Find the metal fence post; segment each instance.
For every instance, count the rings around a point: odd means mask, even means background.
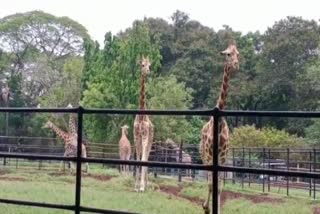
[[[42,162],[42,160],[39,160],[38,170],[41,170]]]
[[[265,154],[266,156],[265,148],[263,148],[263,161],[262,165],[263,163],[263,168],[265,168]],[[265,192],[265,175],[264,173],[262,178],[263,182],[263,192]]]
[[[309,172],[312,172],[312,152],[310,149],[309,154]],[[309,182],[309,195],[311,198],[312,194],[312,180],[310,177]]]
[[[243,146],[242,151],[242,161],[243,167],[246,167],[245,160],[245,150]],[[244,173],[243,172],[241,178],[241,182],[242,190],[244,187],[244,177],[247,175]]]
[[[235,164],[235,148],[232,148],[232,165],[234,168]],[[235,184],[235,172],[232,172],[232,183]]]
[[[182,153],[183,155],[182,150],[183,143],[181,140],[179,147],[179,163],[182,163]],[[181,182],[182,178],[182,174],[181,176],[182,173],[182,170],[180,169],[178,169],[178,182]]]
[[[313,150],[314,155],[313,164],[313,172],[317,171],[316,170],[316,155],[317,157],[316,153],[316,149],[314,147]],[[316,198],[316,179],[313,179],[313,188],[314,194],[313,195],[315,201]]]
[[[213,170],[212,175],[213,173],[212,180],[213,189],[212,194],[212,213],[214,214],[218,214],[220,213],[220,209],[219,204],[220,206],[219,189],[219,171],[218,167],[219,155],[219,115],[218,117],[219,109],[215,108],[213,112],[214,121],[213,130]]]
[[[270,152],[270,148],[268,148],[268,169],[270,169],[271,164],[270,163],[271,157]],[[270,192],[270,175],[268,175],[268,192]]]
[[[248,153],[249,162],[249,168],[251,168],[251,149],[250,147],[248,152],[249,154]],[[248,175],[249,178],[248,185],[250,188],[251,180],[251,173],[249,173],[249,177]]]
[[[291,149],[287,148],[287,170],[288,172],[290,168],[289,163],[290,165],[289,159],[290,161],[290,150]],[[289,176],[287,176],[287,196],[289,196]]]
[[[159,158],[157,154],[158,154],[157,148],[159,147],[156,145],[154,147],[155,160],[158,161],[159,161]],[[154,178],[157,178],[157,175],[158,167],[153,167],[153,170]]]
[[[83,120],[83,109],[80,105],[80,107],[78,107],[78,125],[77,144],[77,157],[76,180],[76,184],[75,203],[75,214],[80,214],[81,196],[81,168],[82,162],[81,158],[82,148],[82,138]]]
[[[164,148],[165,148],[165,163],[169,162],[168,161],[168,156],[167,158],[168,152],[168,147],[166,144]],[[164,171],[165,175],[167,175],[167,169],[165,166]]]

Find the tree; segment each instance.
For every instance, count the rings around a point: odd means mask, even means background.
[[[305,146],[305,143],[302,138],[300,138],[294,135],[291,135],[283,130],[279,130],[272,128],[266,128],[258,129],[253,126],[245,125],[247,126],[242,126],[238,128],[235,128],[231,136],[230,141],[230,145],[238,147],[251,147],[282,148],[293,148]]]
[[[89,57],[85,56],[85,73],[87,77],[87,88],[83,94],[82,104],[87,107],[110,108],[123,108],[130,109],[138,107],[138,100],[140,68],[138,63],[142,56],[148,56],[152,63],[151,67],[152,73],[150,77],[156,76],[160,65],[161,55],[160,55],[158,42],[151,42],[151,38],[146,24],[140,21],[136,21],[126,35],[119,37],[113,36],[109,33],[106,34],[104,48],[99,53],[94,51],[97,56]],[[87,117],[86,127],[88,130],[88,134],[94,142],[113,141],[118,137],[121,124],[126,123],[130,126],[133,122],[133,116],[119,117],[110,116],[96,117]],[[92,50],[96,50],[94,47]]]
[[[81,92],[80,87],[81,80],[84,63],[82,59],[78,57],[73,57],[75,58],[70,58],[65,61],[61,75],[62,77],[51,86],[45,96],[41,96],[39,101],[40,101],[41,106],[46,107],[66,107],[69,103],[75,106],[79,105]]]
[[[169,109],[173,110],[174,109],[185,110],[189,108],[191,104],[191,95],[192,89],[186,88],[184,83],[178,83],[176,78],[172,75],[166,77],[161,77],[152,79],[148,84],[148,93],[150,96],[148,103],[148,107],[151,109],[155,109],[164,110]],[[184,140],[188,140],[192,138],[191,127],[188,121],[182,116],[178,117],[170,116],[152,116],[152,121],[155,127],[155,139],[164,141],[165,139],[170,138],[176,141]]]
[[[310,98],[308,95],[310,91],[310,87],[301,87],[301,80],[306,79],[306,66],[318,59],[317,51],[319,46],[320,39],[319,34],[319,27],[316,21],[305,20],[299,17],[288,17],[275,23],[272,27],[267,30],[262,39],[263,44],[259,62],[257,66],[258,73],[257,80],[257,84],[260,85],[259,92],[261,99],[259,109],[268,110],[314,110],[316,107],[315,102],[309,103]],[[285,128],[291,133],[296,133],[302,136],[304,135],[304,127],[311,123],[308,119],[302,121],[283,119],[273,119],[265,122],[282,129]]]
[[[40,95],[47,92],[48,88],[51,84],[59,79],[57,74],[61,71],[64,60],[71,56],[80,56],[83,52],[83,38],[90,39],[86,29],[78,23],[66,17],[58,17],[39,11],[32,11],[30,12],[16,14],[5,17],[0,20],[0,39],[1,41],[0,48],[11,60],[3,70],[10,75],[2,78],[8,78],[15,95],[20,95],[15,100],[19,99],[23,102],[18,104],[31,106],[36,104],[35,98]],[[48,72],[45,81],[39,81],[39,77],[44,72]]]
[[[320,121],[318,120],[313,120],[313,124],[307,127],[305,131],[306,133],[306,138],[308,143],[312,145],[319,145],[320,143]]]

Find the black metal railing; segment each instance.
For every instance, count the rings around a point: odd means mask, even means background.
[[[65,157],[42,155],[16,154],[0,153],[0,157],[7,158],[15,158],[35,160],[54,160],[73,161],[77,162],[76,175],[76,180],[75,201],[73,205],[52,204],[35,202],[5,199],[0,199],[0,203],[30,206],[65,210],[73,210],[77,214],[81,212],[120,214],[123,213],[131,214],[127,212],[112,210],[105,210],[81,206],[81,166],[82,162],[112,164],[122,164],[134,166],[163,167],[182,169],[205,170],[213,172],[212,178],[213,184],[213,197],[212,210],[213,214],[218,214],[218,173],[228,171],[233,172],[262,174],[280,176],[289,176],[315,179],[320,178],[320,173],[312,172],[299,172],[287,170],[288,171],[279,170],[229,166],[222,166],[218,164],[219,119],[224,116],[265,117],[288,117],[311,118],[320,118],[320,112],[291,112],[283,111],[279,112],[265,111],[222,111],[217,108],[210,110],[187,110],[183,111],[171,110],[148,110],[144,111],[134,110],[96,109],[87,109],[79,107],[77,108],[50,108],[46,109],[30,108],[0,108],[0,112],[25,113],[25,112],[34,113],[76,113],[78,116],[78,148],[81,148],[83,124],[83,114],[105,114],[134,115],[139,114],[152,115],[199,116],[210,116],[214,117],[214,125],[213,129],[214,137],[214,146],[213,165],[166,163],[152,161],[128,161],[113,159],[85,158],[81,157],[81,149],[78,149],[76,157]]]

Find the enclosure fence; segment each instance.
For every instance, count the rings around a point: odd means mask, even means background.
[[[81,149],[77,149],[77,157],[64,157],[48,155],[10,154],[1,152],[0,157],[5,158],[11,158],[37,160],[48,160],[73,161],[77,163],[76,170],[75,196],[74,204],[66,205],[45,203],[7,199],[0,199],[0,203],[30,206],[37,207],[57,209],[74,211],[77,214],[81,212],[117,214],[125,213],[130,214],[130,212],[126,212],[114,210],[107,210],[90,207],[81,206],[81,165],[84,163],[121,164],[133,166],[162,167],[181,169],[201,170],[210,171],[213,173],[212,180],[213,185],[212,200],[212,210],[213,214],[218,214],[218,184],[219,172],[247,173],[291,177],[299,177],[303,178],[316,179],[320,178],[320,173],[314,172],[301,172],[293,171],[288,168],[285,170],[267,169],[233,166],[226,166],[218,164],[219,129],[219,118],[228,116],[231,117],[235,116],[252,117],[284,117],[307,118],[320,118],[320,112],[290,112],[284,111],[280,112],[264,111],[222,111],[217,108],[210,110],[189,110],[181,111],[173,110],[169,111],[163,110],[147,110],[143,111],[137,110],[94,109],[88,109],[81,107],[76,108],[51,108],[47,109],[29,108],[0,108],[0,112],[25,113],[25,112],[34,113],[76,113],[78,118],[78,148],[81,148],[83,125],[83,118],[84,114],[96,114],[119,115],[134,115],[138,114],[149,115],[164,115],[187,116],[212,116],[214,119],[213,134],[214,132],[213,165],[172,163],[165,163],[154,161],[127,161],[114,159],[90,158],[85,158],[81,157]]]

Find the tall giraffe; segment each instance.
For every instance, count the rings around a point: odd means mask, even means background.
[[[131,154],[131,145],[129,139],[127,138],[128,130],[129,127],[126,125],[125,125],[121,127],[121,137],[119,141],[119,152],[120,160],[130,160]],[[120,165],[120,172],[123,172],[128,173],[129,171],[129,165]]]
[[[148,115],[136,115],[134,122],[134,142],[136,153],[136,159],[139,161],[148,161],[149,156],[151,148],[153,142],[154,130],[154,126],[150,120]],[[139,108],[141,110],[146,110],[145,91],[145,83],[147,75],[150,73],[150,62],[148,58],[142,57],[140,65],[141,70],[140,79],[140,85]],[[136,167],[135,190],[139,192],[139,191],[143,192],[147,189],[148,177],[147,167],[143,166],[144,167],[140,167]],[[140,168],[142,169],[140,174]]]
[[[226,107],[226,100],[228,92],[229,82],[231,71],[235,71],[239,69],[239,62],[238,58],[239,54],[235,42],[231,41],[229,44],[227,49],[221,52],[222,55],[225,55],[225,61],[223,79],[221,87],[220,92],[219,98],[217,102],[216,107],[222,110]],[[201,134],[200,152],[203,163],[209,165],[213,165],[213,134],[214,118],[210,116],[210,120],[203,126]],[[219,144],[219,148],[218,155],[219,164],[225,164],[227,156],[229,139],[229,129],[225,118],[222,118],[220,123]],[[209,205],[210,199],[212,192],[212,174],[210,171],[208,174],[208,186],[209,190],[207,198],[203,205],[203,208],[206,214],[210,213]],[[219,180],[218,203],[218,209],[220,209],[220,203],[221,187],[222,189],[220,178]]]
[[[62,139],[64,143],[64,147],[65,151],[64,153],[64,157],[75,157],[77,154],[77,139],[74,135],[64,131],[59,128],[50,121],[47,121],[43,127],[44,128],[48,128],[52,130]],[[87,157],[86,150],[85,146],[82,143],[82,157],[86,158]],[[61,162],[59,171],[61,169],[63,162]],[[73,166],[72,168],[72,164],[70,161],[71,170],[72,172]],[[88,170],[88,164],[86,167],[86,173]]]

